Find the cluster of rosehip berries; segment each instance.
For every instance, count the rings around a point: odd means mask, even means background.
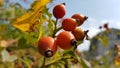
[[[77,41],[82,41],[87,34],[88,31],[84,31],[81,29],[77,27],[80,26],[81,26],[88,17],[85,16],[80,14],[74,14],[74,15],[70,17],[72,18],[64,18],[61,23],[61,28],[62,26],[63,31],[59,32],[57,36],[54,38],[49,36],[43,37],[38,41],[38,47],[39,51],[42,55],[46,57],[50,57],[54,55],[56,53],[58,46],[62,49],[65,50],[67,50],[73,47],[76,48],[77,46]],[[61,4],[57,4],[53,9],[53,14],[57,21],[58,18],[59,19],[63,18],[66,13],[65,4],[63,3]]]
[[[110,31],[110,29],[107,21],[104,25],[103,23],[103,26],[98,27],[101,29],[102,29],[102,27],[106,29],[108,31]]]

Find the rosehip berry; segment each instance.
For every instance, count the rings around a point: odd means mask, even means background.
[[[89,18],[85,16],[80,14],[75,14],[70,18],[73,18],[77,20],[78,24],[78,26],[81,26],[84,22],[84,21],[88,19]]]
[[[108,23],[106,23],[102,26],[108,31],[110,30],[108,26]]]
[[[59,4],[54,7],[53,10],[53,14],[56,19],[62,18],[66,13],[65,4],[63,3],[64,4]]]
[[[52,37],[45,37],[41,38],[38,42],[38,49],[41,54],[46,57],[50,57],[54,55],[52,54],[55,54],[57,50],[57,46],[56,43]]]
[[[71,18],[65,18],[64,20],[63,18],[62,24],[62,28],[67,31],[71,31],[75,29],[77,27],[77,23],[75,19]]]
[[[64,32],[59,33],[56,40],[57,45],[62,49],[66,50],[72,48],[74,45],[76,48],[76,43],[77,43],[75,39],[73,34],[72,33],[67,31],[62,31]]]
[[[76,40],[78,41],[82,41],[84,39],[85,35],[84,31],[81,29],[79,28],[77,28],[73,30],[72,33],[75,37]]]
[[[108,28],[108,23],[106,23],[102,26],[104,26],[104,28]]]

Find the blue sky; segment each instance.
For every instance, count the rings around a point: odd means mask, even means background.
[[[90,30],[89,33],[88,33],[91,38],[99,32],[101,31],[97,28],[101,25],[102,25],[107,22],[109,23],[109,27],[111,28],[115,28],[120,29],[120,0],[54,0],[53,3],[50,3],[53,5],[65,2],[66,3],[66,7],[67,13],[65,16],[66,17],[70,17],[74,14],[77,13],[85,15],[89,17],[87,21],[81,26],[79,27],[82,28],[85,30],[88,30],[86,29]],[[81,51],[86,50],[88,50],[90,42],[85,40],[83,44],[82,44],[77,48]],[[29,1],[28,4],[20,2],[26,9],[27,7],[28,9],[29,5],[27,5],[33,1],[35,0],[27,0]],[[15,1],[19,1],[21,0],[17,0]]]
[[[119,9],[120,5],[120,0],[56,0],[57,3],[64,2],[66,3],[66,7],[68,11],[68,14],[66,15],[71,15],[75,13],[81,13],[87,15],[89,16],[87,17],[91,17],[99,19],[99,20],[104,19],[117,19],[117,21],[120,17],[120,13],[118,12],[120,12],[120,7]],[[119,18],[116,18],[117,15]],[[119,13],[119,14],[117,14],[115,13]]]

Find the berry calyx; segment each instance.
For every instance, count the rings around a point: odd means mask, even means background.
[[[50,57],[53,56],[53,51],[49,50],[47,50],[46,52],[45,50],[45,55],[46,57]]]
[[[73,44],[74,50],[77,48],[77,40],[76,39],[72,39],[71,42],[72,46]]]
[[[88,35],[89,30],[85,30],[87,31],[84,31],[86,38],[86,40],[90,40],[89,36]]]

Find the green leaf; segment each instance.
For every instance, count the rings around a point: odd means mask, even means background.
[[[81,64],[83,68],[90,68],[89,64],[85,59],[81,58],[80,60],[80,64]]]
[[[120,35],[120,32],[117,32],[118,35]]]
[[[49,12],[49,8],[45,7],[43,11],[44,15],[50,20],[52,18],[52,14]]]
[[[104,46],[108,46],[109,42],[109,40],[106,36],[102,36],[99,40],[103,43]]]
[[[91,68],[91,67],[90,63],[83,58],[78,56],[77,55],[75,52],[75,56],[80,64],[81,66],[82,64],[82,68]]]
[[[2,50],[3,52],[4,47],[0,47],[0,54],[1,52]]]
[[[77,45],[79,45],[83,43],[83,41],[77,41]]]
[[[69,49],[71,50],[66,50],[62,52],[63,56],[67,56],[67,55],[72,57],[75,58],[76,58],[76,56],[73,51],[74,48]]]
[[[48,22],[48,26],[50,34],[51,36],[53,34],[55,25],[54,26],[54,21],[53,20],[49,20]]]
[[[24,48],[28,47],[28,45],[26,39],[23,37],[19,39],[18,42],[18,47],[20,48]]]

